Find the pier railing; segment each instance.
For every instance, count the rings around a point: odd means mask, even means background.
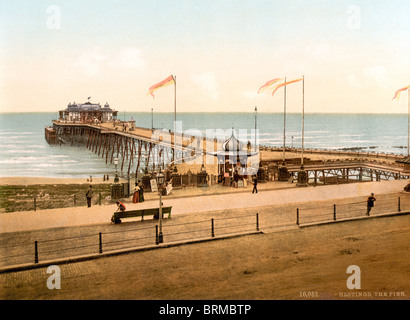
[[[399,160],[404,158],[404,155],[393,153],[389,153],[370,151],[366,151],[368,152],[362,150],[358,151],[350,150],[331,150],[312,148],[304,148],[304,154],[313,154],[334,155],[356,157],[380,158],[384,159]],[[259,147],[261,151],[274,151],[279,152],[283,151],[283,147],[276,147],[265,145],[260,145]],[[291,147],[286,147],[284,151],[289,152],[301,153],[303,149]]]
[[[220,215],[216,217],[186,222],[180,222],[176,219],[163,219],[163,244],[181,244],[198,241],[205,241],[239,235],[244,235],[262,231],[298,228],[305,226],[389,214],[395,215],[410,212],[410,196],[404,193],[399,196],[395,195],[384,196],[377,199],[373,208],[368,212],[366,199],[331,204],[327,203],[321,206],[311,206],[307,205],[285,209],[272,209],[272,212],[254,213],[249,213],[237,215]],[[154,248],[160,245],[159,241],[157,220],[147,220],[143,222],[135,221],[121,224],[121,228],[116,225],[101,226],[101,232],[85,232],[86,228],[73,228],[69,236],[65,236],[49,239],[30,233],[25,242],[7,240],[7,235],[0,235],[3,242],[0,246],[0,267],[20,265],[31,265],[49,261],[59,261],[59,259],[72,259],[81,257],[90,258],[97,257],[104,253],[111,253],[125,251],[134,251]]]

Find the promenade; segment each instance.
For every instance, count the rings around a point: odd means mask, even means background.
[[[370,193],[381,194],[393,193],[402,191],[408,180],[398,180],[394,181],[388,181],[372,182],[299,188],[289,183],[277,184],[275,189],[265,189],[262,183],[258,185],[259,193],[252,195],[252,186],[242,189],[225,188],[230,193],[213,194],[211,190],[205,191],[200,188],[190,188],[178,190],[173,190],[173,195],[162,197],[164,206],[172,206],[172,217],[183,215],[199,216],[203,213],[216,211],[253,209],[257,213],[257,208],[281,205],[285,206],[290,204],[303,203],[314,203],[319,201],[360,197],[367,197]],[[94,205],[90,208],[84,207],[76,207],[52,209],[37,211],[2,213],[0,217],[0,233],[14,232],[99,224],[110,224],[111,217],[116,208],[115,204],[109,205]],[[158,195],[151,193],[145,193],[146,202],[135,204],[127,204],[127,209],[149,208],[158,207]]]

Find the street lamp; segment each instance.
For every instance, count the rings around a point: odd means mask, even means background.
[[[119,181],[117,169],[118,162],[118,158],[114,158],[114,162],[116,171],[115,176],[114,183],[118,183]]]
[[[257,130],[257,108],[255,105],[255,152],[257,149],[257,132],[256,134]]]
[[[151,108],[151,125],[153,131],[153,108]]]
[[[159,226],[158,243],[163,243],[162,223],[162,191],[165,180],[165,178],[164,174],[160,171],[159,172],[157,175],[157,183],[159,194]]]

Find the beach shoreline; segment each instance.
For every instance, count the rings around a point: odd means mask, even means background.
[[[114,183],[114,177],[111,177],[109,181],[104,181],[102,177],[93,177],[91,182],[89,178],[66,178],[44,177],[21,177],[16,176],[12,177],[0,177],[0,185],[50,185],[57,184],[55,185],[66,184],[110,184]],[[120,182],[124,181],[120,178]]]

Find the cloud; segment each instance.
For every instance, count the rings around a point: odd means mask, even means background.
[[[362,86],[362,82],[358,79],[356,75],[352,74],[347,77],[347,81],[350,86],[354,88],[361,88]]]
[[[147,63],[142,57],[142,52],[140,49],[133,47],[127,47],[120,50],[114,54],[109,54],[105,52],[98,46],[95,46],[88,49],[78,56],[76,64],[86,76],[96,76],[108,68],[112,68],[130,71],[141,71],[146,67]]]
[[[133,47],[128,47],[119,51],[119,53],[111,60],[110,66],[115,67],[121,68],[129,70],[129,69],[134,70],[141,70],[146,67],[147,63],[142,57],[142,52],[140,49]]]
[[[219,96],[218,87],[219,85],[217,81],[214,73],[208,72],[210,73],[205,73],[194,75],[192,78],[193,80],[201,89],[206,94],[213,100],[217,100]]]
[[[260,98],[261,98],[262,95],[257,93],[257,91],[255,90],[248,90],[250,91],[245,91],[241,92],[241,95],[246,98],[250,100],[254,100]]]
[[[358,88],[367,87],[365,88],[374,87],[385,88],[389,84],[390,80],[389,78],[387,69],[383,66],[373,66],[365,68],[359,75],[351,74],[347,77],[347,81],[350,86],[354,88]]]
[[[84,52],[80,55],[77,61],[77,65],[82,71],[85,75],[90,76],[94,76],[99,74],[103,65],[104,61],[108,58],[108,55],[102,53],[100,47],[92,47]]]
[[[387,70],[384,66],[375,66],[364,69],[363,74],[366,80],[370,82],[370,84],[372,84],[380,87],[381,88],[385,87],[389,82],[390,82],[388,77]]]

